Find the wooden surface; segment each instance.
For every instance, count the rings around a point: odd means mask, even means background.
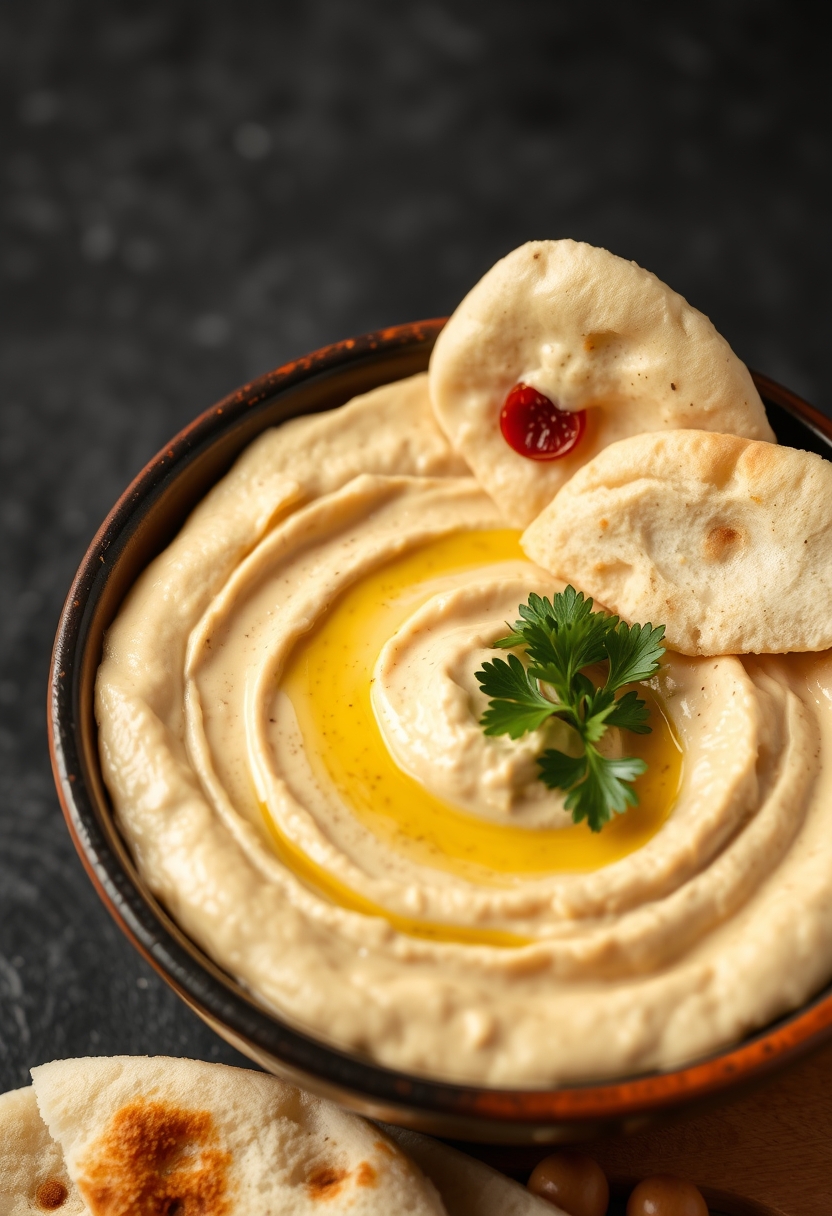
[[[832,1046],[828,1046],[745,1097],[685,1121],[667,1125],[633,1136],[623,1136],[592,1143],[587,1149],[602,1166],[613,1183],[630,1183],[657,1172],[673,1173],[697,1183],[711,1206],[727,1216],[832,1216]]]

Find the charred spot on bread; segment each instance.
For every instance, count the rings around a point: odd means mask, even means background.
[[[373,1187],[377,1185],[378,1181],[378,1174],[376,1169],[367,1161],[362,1161],[357,1168],[356,1173],[356,1185],[366,1187]]]
[[[43,1211],[55,1211],[63,1205],[69,1196],[68,1187],[58,1178],[49,1178],[38,1186],[35,1196],[35,1201]]]
[[[734,555],[741,546],[744,540],[744,531],[724,523],[713,527],[708,531],[703,544],[703,552],[705,557],[712,561],[722,561]]]
[[[340,1192],[349,1174],[347,1170],[332,1166],[321,1166],[314,1171],[307,1181],[307,1191],[311,1199],[330,1199]]]
[[[83,1160],[78,1186],[91,1208],[101,1216],[120,1216],[128,1212],[138,1216],[228,1216],[230,1205],[228,1196],[231,1155],[218,1147],[218,1139],[212,1115],[208,1111],[194,1110],[159,1101],[135,1101],[117,1111],[102,1136],[95,1142]]]

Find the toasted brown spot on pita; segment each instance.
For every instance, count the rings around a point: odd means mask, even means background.
[[[324,1166],[315,1171],[307,1181],[307,1191],[312,1199],[322,1199],[327,1200],[339,1193],[349,1172],[345,1170],[329,1166]]]
[[[367,1161],[363,1161],[358,1166],[356,1172],[356,1185],[366,1187],[373,1187],[377,1185],[378,1181],[378,1174],[375,1168]]]
[[[117,1111],[103,1135],[93,1144],[82,1163],[79,1187],[96,1216],[228,1216],[230,1205],[227,1195],[231,1155],[217,1146],[217,1133],[209,1111],[190,1110],[162,1102],[136,1101]]]
[[[781,458],[780,452],[776,445],[759,441],[748,443],[739,462],[740,470],[750,482],[764,478],[771,472],[776,472],[780,466]]]
[[[696,462],[697,474],[703,481],[720,489],[726,486],[734,476],[738,464],[746,448],[750,447],[750,441],[731,435],[709,433],[702,433],[698,438],[691,441],[690,450],[693,458]],[[674,445],[675,440],[671,439],[669,444]]]
[[[380,1139],[373,1142],[373,1147],[382,1154],[391,1157],[399,1156],[398,1150],[392,1145],[385,1140]]]
[[[54,1211],[61,1207],[66,1201],[69,1196],[68,1189],[60,1179],[50,1178],[40,1184],[36,1191],[35,1200],[41,1209],[47,1211]]]
[[[612,558],[614,559],[600,561],[593,564],[593,570],[600,574],[612,574],[614,571],[617,576],[623,577],[630,571],[631,567],[628,563]]]
[[[705,539],[703,546],[705,557],[715,561],[723,560],[737,551],[744,538],[743,533],[736,528],[726,525],[718,525],[710,530]]]
[[[601,331],[597,332],[592,332],[584,336],[583,347],[586,352],[592,352],[593,350],[606,348],[612,345],[619,339],[620,335],[615,331]]]

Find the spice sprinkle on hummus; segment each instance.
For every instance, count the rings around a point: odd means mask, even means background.
[[[638,755],[648,766],[634,784],[640,802],[596,833],[572,821],[563,792],[537,781],[536,757],[547,747],[568,749],[564,724],[555,718],[517,739],[485,736],[479,724],[487,703],[475,676],[529,595],[555,596],[566,583],[525,555],[519,536],[594,455],[642,431],[706,429],[764,442],[773,438],[748,373],[705,319],[640,268],[574,242],[532,242],[497,265],[462,305],[441,336],[430,372],[381,387],[326,414],[295,420],[260,436],[195,510],[179,535],[139,578],[108,633],[95,694],[102,764],[119,823],[145,879],[186,932],[269,1009],[330,1043],[407,1072],[501,1086],[549,1086],[675,1066],[724,1046],[804,1001],[832,975],[832,660],[829,653],[665,655],[657,675],[638,688],[649,709],[650,735],[607,731],[609,755]],[[505,436],[540,444],[528,461]],[[695,422],[676,401],[673,384],[695,403]],[[540,460],[550,423],[560,436]],[[565,279],[577,312],[556,295]],[[586,414],[579,427],[550,412]],[[533,469],[525,502],[521,461]]]

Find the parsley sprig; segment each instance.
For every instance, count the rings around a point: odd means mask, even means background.
[[[564,804],[576,823],[586,819],[591,830],[598,831],[612,816],[639,802],[631,783],[648,767],[640,757],[605,758],[595,746],[611,725],[641,734],[650,733],[647,704],[631,689],[619,697],[614,694],[625,685],[650,678],[657,670],[663,653],[664,626],[629,625],[603,612],[592,612],[593,600],[569,586],[550,600],[534,594],[519,609],[520,617],[507,635],[495,641],[494,648],[507,649],[523,648],[530,664],[527,668],[515,654],[485,662],[476,676],[484,693],[492,699],[480,722],[487,736],[507,734],[514,739],[538,728],[555,715],[576,731],[583,745],[583,755],[574,757],[551,747],[539,756],[540,778],[548,788],[559,788],[569,792]],[[605,683],[597,687],[584,670],[603,662],[608,664]]]

